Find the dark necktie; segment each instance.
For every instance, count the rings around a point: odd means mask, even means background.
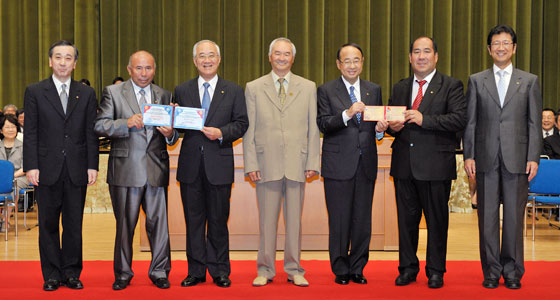
[[[62,84],[61,86],[62,90],[60,94],[60,98],[64,113],[66,113],[68,101],[68,95],[66,91],[66,84]]]
[[[412,110],[418,110],[419,107],[423,98],[423,88],[422,90],[423,85],[427,82],[426,80],[422,80],[420,81],[416,80],[416,81],[419,85],[418,93],[417,94],[415,98],[412,106]]]

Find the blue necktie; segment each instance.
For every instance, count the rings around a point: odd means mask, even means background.
[[[352,86],[350,88],[350,97],[352,104],[358,102],[357,98],[354,93],[355,88],[356,87]],[[356,115],[358,124],[360,123],[361,119],[361,113],[357,113]]]
[[[498,72],[499,78],[500,78],[498,82],[498,91],[500,103],[501,107],[503,107],[504,102],[507,89],[506,83],[505,76],[507,73],[505,70],[501,70],[499,71]]]
[[[211,100],[208,90],[208,89],[210,85],[207,81],[203,85],[205,90],[204,91],[202,102],[201,106],[202,106],[203,110],[204,108],[207,114],[210,106]]]

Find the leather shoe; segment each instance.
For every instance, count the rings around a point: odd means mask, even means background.
[[[206,280],[205,276],[200,278],[189,275],[181,282],[181,286],[184,287],[188,287],[197,285],[199,283],[204,283]]]
[[[367,279],[361,274],[352,274],[350,277],[353,282],[359,284],[367,284]]]
[[[252,284],[253,286],[258,287],[264,286],[273,281],[271,280],[273,279],[269,279],[263,276],[258,275],[254,280]]]
[[[521,284],[519,279],[505,279],[505,284],[506,288],[511,289],[519,289],[521,288]]]
[[[46,291],[53,291],[57,290],[60,285],[60,283],[58,280],[52,279],[48,279],[48,280],[44,282],[43,286],[43,290]]]
[[[67,279],[64,285],[71,289],[83,289],[84,287],[81,281],[77,278],[75,278],[71,277]]]
[[[219,287],[226,288],[231,286],[231,280],[229,279],[227,275],[224,275],[220,276],[213,278],[213,282]]]
[[[402,273],[396,278],[395,283],[398,286],[404,286],[416,281],[416,274],[410,273]]]
[[[126,288],[129,284],[131,279],[116,279],[113,284],[112,287],[113,290],[122,290]]]
[[[346,285],[349,284],[350,278],[350,276],[348,275],[336,275],[335,278],[335,283],[342,285]]]
[[[482,284],[483,287],[489,289],[493,289],[497,288],[499,284],[499,280],[497,279],[491,278],[487,278],[489,279],[485,279]]]
[[[438,274],[432,274],[429,279],[428,282],[428,287],[433,289],[440,288],[444,285],[443,276]]]
[[[154,281],[153,282],[158,288],[163,289],[168,289],[170,287],[170,283],[168,279],[169,278],[161,277],[163,278],[158,278]]]
[[[293,277],[292,278],[288,277],[288,282],[292,283],[297,286],[302,287],[307,287],[309,286],[309,282],[307,281],[303,275],[293,275]]]

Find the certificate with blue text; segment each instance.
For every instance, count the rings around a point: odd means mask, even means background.
[[[204,126],[206,115],[205,110],[201,108],[183,107],[175,107],[173,126],[175,128],[187,129],[198,130],[202,130]]]
[[[171,126],[173,117],[173,106],[168,105],[148,104],[143,104],[142,110],[143,120],[144,125],[161,126]]]

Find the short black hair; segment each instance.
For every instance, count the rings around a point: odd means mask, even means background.
[[[361,48],[358,44],[354,43],[347,43],[345,44],[344,44],[338,49],[337,54],[337,59],[340,60],[340,53],[343,48],[346,47],[350,46],[355,48],[359,50],[363,58],[363,52]]]
[[[80,80],[80,82],[88,86],[91,86],[90,81],[88,79],[84,78]]]
[[[437,53],[437,44],[433,38],[426,36],[420,36],[410,43],[409,53],[412,53],[413,50],[413,46],[416,41],[422,38],[428,38],[432,42],[434,53]]]
[[[24,113],[24,109],[22,108],[21,108],[17,110],[16,113],[16,117],[20,116],[19,115]]]
[[[491,47],[492,38],[494,35],[498,35],[505,32],[506,33],[510,34],[513,44],[517,44],[517,37],[515,32],[511,26],[507,25],[498,25],[493,28],[490,31],[487,38],[487,45]]]
[[[118,81],[124,82],[124,79],[122,77],[118,76],[114,78],[112,82],[112,84],[114,84]]]
[[[76,46],[72,43],[66,40],[61,40],[54,43],[50,46],[48,54],[51,59],[53,54],[53,49],[58,46],[71,46],[73,47],[75,52],[75,56],[74,57],[77,62],[78,58],[78,50]]]
[[[544,107],[543,112],[548,111],[552,112],[556,117],[557,114],[553,109],[549,108],[545,108]]]
[[[21,132],[20,125],[18,121],[16,116],[11,114],[8,114],[3,116],[0,119],[0,130],[5,125],[6,121],[7,121],[15,125],[17,129],[17,132]],[[4,139],[4,136],[1,132],[0,135],[0,139]]]

